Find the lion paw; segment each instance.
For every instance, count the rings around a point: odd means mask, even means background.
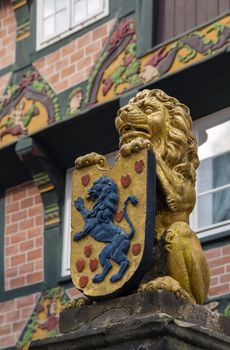
[[[91,302],[88,298],[84,297],[83,297],[81,298],[80,298],[72,300],[63,306],[63,310],[73,309],[74,308],[78,308],[82,306],[91,304]]]
[[[174,295],[178,298],[183,298],[191,303],[195,303],[195,302],[194,298],[181,287],[179,283],[171,277],[169,276],[163,276],[165,277],[160,277],[156,279],[145,284],[140,285],[138,292],[152,291],[161,290],[165,290],[174,293]]]
[[[132,140],[128,143],[121,146],[120,151],[120,152],[123,157],[126,157],[132,154],[133,153],[137,153],[141,151],[143,149],[151,149],[152,147],[150,140],[139,137]]]
[[[108,168],[108,164],[106,159],[104,156],[94,152],[93,152],[86,155],[79,157],[75,160],[75,163],[76,169],[80,169],[94,165],[98,165],[102,168]]]

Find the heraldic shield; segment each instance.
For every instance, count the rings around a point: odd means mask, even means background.
[[[106,169],[97,164],[83,167],[74,171],[73,175],[72,192],[71,235],[71,274],[74,285],[86,296],[93,299],[105,298],[115,296],[122,295],[135,290],[146,272],[152,264],[155,226],[155,194],[156,188],[155,175],[155,159],[153,153],[145,149],[137,153],[133,153],[127,158],[119,157],[112,168]]]

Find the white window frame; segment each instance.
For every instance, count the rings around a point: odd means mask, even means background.
[[[64,277],[70,275],[70,249],[71,241],[70,243],[71,233],[71,213],[72,191],[72,175],[74,168],[71,168],[66,171],[65,199],[64,215],[63,230],[63,240],[62,261],[61,276]],[[106,155],[106,157],[111,167],[113,163],[114,163],[117,152],[117,151],[110,153]]]
[[[59,34],[55,34],[49,38],[43,40],[43,0],[36,0],[36,50],[38,51],[60,40],[61,39],[66,37],[99,20],[105,17],[109,14],[109,0],[102,0],[104,4],[104,10],[100,13],[91,17],[87,18],[77,25],[74,25],[73,14],[73,4],[74,0],[67,0],[67,14],[69,25],[67,30]]]
[[[71,168],[66,171],[65,193],[64,215],[63,230],[63,240],[62,261],[62,265],[61,274],[62,276],[66,276],[70,274],[70,246],[71,224],[71,212],[72,190],[72,175],[74,168]]]
[[[193,230],[197,233],[199,238],[203,239],[207,237],[211,237],[216,236],[221,233],[230,230],[230,220],[228,220],[200,228],[197,228],[198,208],[197,203],[190,217],[190,223]],[[202,118],[194,121],[193,126],[194,133],[198,140],[198,134],[200,129],[207,129],[217,125],[225,122],[229,120],[230,116],[230,107],[226,108]],[[213,193],[213,189],[209,191]],[[226,186],[223,187],[229,187],[227,184]],[[230,145],[229,148],[230,150]]]

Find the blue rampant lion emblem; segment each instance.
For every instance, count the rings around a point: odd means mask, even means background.
[[[116,214],[119,200],[118,189],[116,183],[111,179],[105,176],[95,181],[89,190],[87,199],[90,199],[96,203],[91,210],[87,210],[84,206],[84,200],[80,197],[74,201],[75,207],[81,214],[85,222],[85,224],[82,231],[75,233],[73,240],[78,241],[90,234],[96,241],[107,243],[100,253],[98,258],[103,269],[101,273],[97,274],[93,277],[93,283],[101,283],[112,267],[111,260],[115,261],[120,266],[118,272],[110,277],[110,282],[116,282],[122,278],[129,264],[127,254],[130,246],[130,242],[134,235],[135,229],[127,213],[126,209],[129,202],[133,205],[136,205],[138,201],[135,196],[128,196],[124,203],[123,211],[123,215],[127,222],[130,228],[130,232],[128,233],[118,226],[113,223],[115,215]]]

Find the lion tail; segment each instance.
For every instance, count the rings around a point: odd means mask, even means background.
[[[132,222],[129,217],[127,213],[127,206],[130,201],[132,205],[136,205],[138,202],[138,200],[136,196],[129,195],[131,196],[128,196],[124,203],[123,213],[124,217],[126,220],[130,228],[130,232],[127,235],[127,237],[130,241],[133,237],[135,232],[135,229]]]

